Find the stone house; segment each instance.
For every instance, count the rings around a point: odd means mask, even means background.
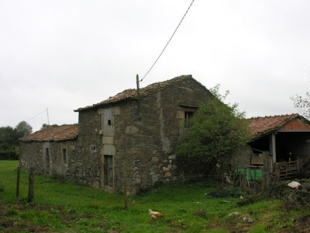
[[[80,108],[74,111],[79,113],[79,121],[78,125],[71,126],[71,133],[59,133],[57,140],[51,135],[44,140],[39,140],[35,137],[43,130],[21,139],[21,152],[20,161],[22,168],[27,169],[33,165],[38,173],[63,175],[67,180],[99,188],[107,192],[124,191],[125,183],[129,193],[134,194],[138,191],[159,182],[178,180],[176,160],[174,149],[181,134],[186,128],[186,121],[194,114],[200,103],[208,100],[212,95],[205,87],[189,75],[186,75],[162,82],[155,83],[140,89],[138,93],[136,89],[128,89],[99,103]],[[65,125],[58,128],[66,131]],[[66,157],[61,153],[67,153]]]
[[[72,125],[63,125],[59,126],[55,125],[47,127],[43,129],[20,139],[20,166],[25,170],[29,170],[30,167],[34,167],[36,172],[40,174],[56,174],[60,175],[65,176],[68,170],[69,162],[71,156],[76,153],[76,143],[78,135],[78,124]]]

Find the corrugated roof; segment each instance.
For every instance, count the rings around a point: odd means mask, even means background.
[[[297,114],[289,114],[285,115],[279,115],[273,116],[257,117],[248,119],[249,121],[249,129],[252,134],[254,139],[261,137],[279,129],[287,123],[294,119],[298,117],[301,117]]]
[[[116,94],[116,95],[96,104],[89,106],[80,108],[76,110],[73,111],[77,112],[82,111],[94,108],[101,106],[112,104],[132,99],[136,99],[137,97],[137,90],[135,89],[127,89],[120,93]],[[144,97],[164,89],[176,83],[187,79],[192,78],[192,76],[190,75],[184,75],[166,81],[154,83],[140,89],[140,97]]]
[[[78,136],[78,124],[73,124],[69,125],[59,125],[61,126],[56,125],[52,125],[45,128],[41,130],[35,132],[20,139],[20,141],[26,142],[35,141],[41,142],[52,141],[62,141],[76,139]]]

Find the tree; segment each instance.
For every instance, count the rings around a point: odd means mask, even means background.
[[[8,126],[6,127],[0,127],[0,159],[18,159],[18,140],[16,137],[16,132],[12,127]]]
[[[250,138],[250,134],[248,130],[248,126],[244,117],[245,116],[244,112],[239,112],[237,108],[237,104],[230,105],[228,104],[224,104],[223,101],[229,93],[228,90],[224,96],[219,94],[219,84],[210,90],[214,97],[204,103],[202,103],[190,121],[190,126],[183,136],[176,150],[176,155],[179,157],[188,158],[210,166],[214,166],[221,157],[225,155],[229,157],[230,152],[237,148],[246,144]]]
[[[41,130],[44,129],[49,126],[48,124],[44,123],[43,124],[41,128]]]
[[[310,120],[310,92],[306,92],[305,97],[297,95],[291,97],[292,102],[293,100],[294,106],[295,108],[299,109],[300,113],[304,116]]]
[[[5,127],[0,127],[0,143],[5,143],[14,144],[16,143],[16,139],[15,132],[13,128],[9,126]]]
[[[19,142],[19,138],[20,138],[29,134],[32,132],[32,128],[27,122],[23,121],[21,121],[15,128],[9,127],[11,126],[4,127],[0,127],[0,159],[18,159],[19,155],[19,148],[18,146]]]
[[[15,128],[16,134],[17,132],[18,137],[22,137],[30,134],[31,132],[32,134],[32,127],[25,121],[21,121]]]

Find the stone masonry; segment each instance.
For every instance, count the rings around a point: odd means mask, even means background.
[[[74,110],[79,113],[78,136],[73,139],[64,137],[59,141],[21,140],[21,164],[25,168],[32,166],[36,167],[38,173],[52,173],[64,176],[67,180],[101,189],[107,192],[123,192],[126,183],[128,193],[133,194],[158,182],[167,182],[179,180],[176,163],[175,146],[186,127],[185,122],[189,116],[193,114],[201,103],[210,99],[211,93],[203,86],[189,75],[178,77],[164,82],[156,83],[140,89],[140,97],[135,89],[129,89],[97,104]],[[54,162],[52,166],[46,166],[46,147],[51,148],[50,161]],[[61,159],[62,146],[66,148],[68,162],[64,165]]]

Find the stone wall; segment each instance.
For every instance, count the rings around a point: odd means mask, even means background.
[[[100,188],[108,192],[123,191],[126,181],[129,193],[134,194],[140,190],[159,182],[168,182],[178,179],[176,171],[176,157],[174,153],[174,149],[180,135],[184,130],[184,112],[189,109],[193,111],[198,107],[200,102],[207,100],[211,95],[208,90],[194,80],[187,79],[165,89],[147,96],[143,98],[97,108],[79,112],[79,135],[77,143],[77,152],[74,160],[69,168],[70,179],[76,182]],[[113,187],[104,186],[104,155],[113,156]]]
[[[37,167],[37,173],[50,174],[61,174],[69,181],[102,189],[108,192],[123,191],[126,182],[129,194],[134,194],[141,190],[153,185],[158,182],[168,182],[180,179],[177,170],[176,158],[174,151],[180,136],[185,131],[185,111],[194,112],[202,101],[206,101],[211,95],[209,91],[194,79],[186,79],[140,99],[136,99],[79,111],[79,135],[77,140],[65,142],[52,142],[48,143],[34,142],[21,143],[21,162],[26,170],[33,166]],[[113,184],[105,185],[107,164],[105,164],[105,156],[113,157]],[[65,165],[60,159],[62,147],[68,148],[68,161]],[[51,156],[51,166],[47,165],[44,155],[46,147],[50,148],[49,152]]]
[[[86,111],[79,114],[79,135],[77,141],[76,154],[72,157],[70,165],[68,169],[67,179],[73,182],[89,186],[96,188],[100,188],[100,149],[101,145],[100,136],[100,116],[97,110],[93,110]]]
[[[115,186],[116,190],[122,190],[124,186],[123,164],[126,160],[127,178],[127,186],[131,187],[130,192],[134,193],[149,186],[153,185],[157,182],[166,182],[178,180],[176,161],[174,150],[180,136],[184,129],[184,112],[190,108],[192,110],[199,106],[200,101],[204,101],[210,97],[210,93],[203,87],[195,81],[187,80],[166,89],[148,96],[140,100],[141,107],[139,112],[137,100],[125,103],[119,106],[119,114],[114,116],[115,128],[115,145],[116,149],[115,160]]]
[[[23,170],[28,171],[32,166],[35,170],[35,173],[40,174],[56,174],[64,177],[68,175],[68,169],[71,165],[72,160],[76,153],[76,140],[66,140],[68,141],[54,142],[20,142],[20,165]]]
[[[232,155],[231,158],[231,164],[232,170],[234,170],[238,168],[244,168],[252,166],[251,161],[252,155],[253,153],[251,148],[249,145],[245,145],[245,146],[235,150]]]

